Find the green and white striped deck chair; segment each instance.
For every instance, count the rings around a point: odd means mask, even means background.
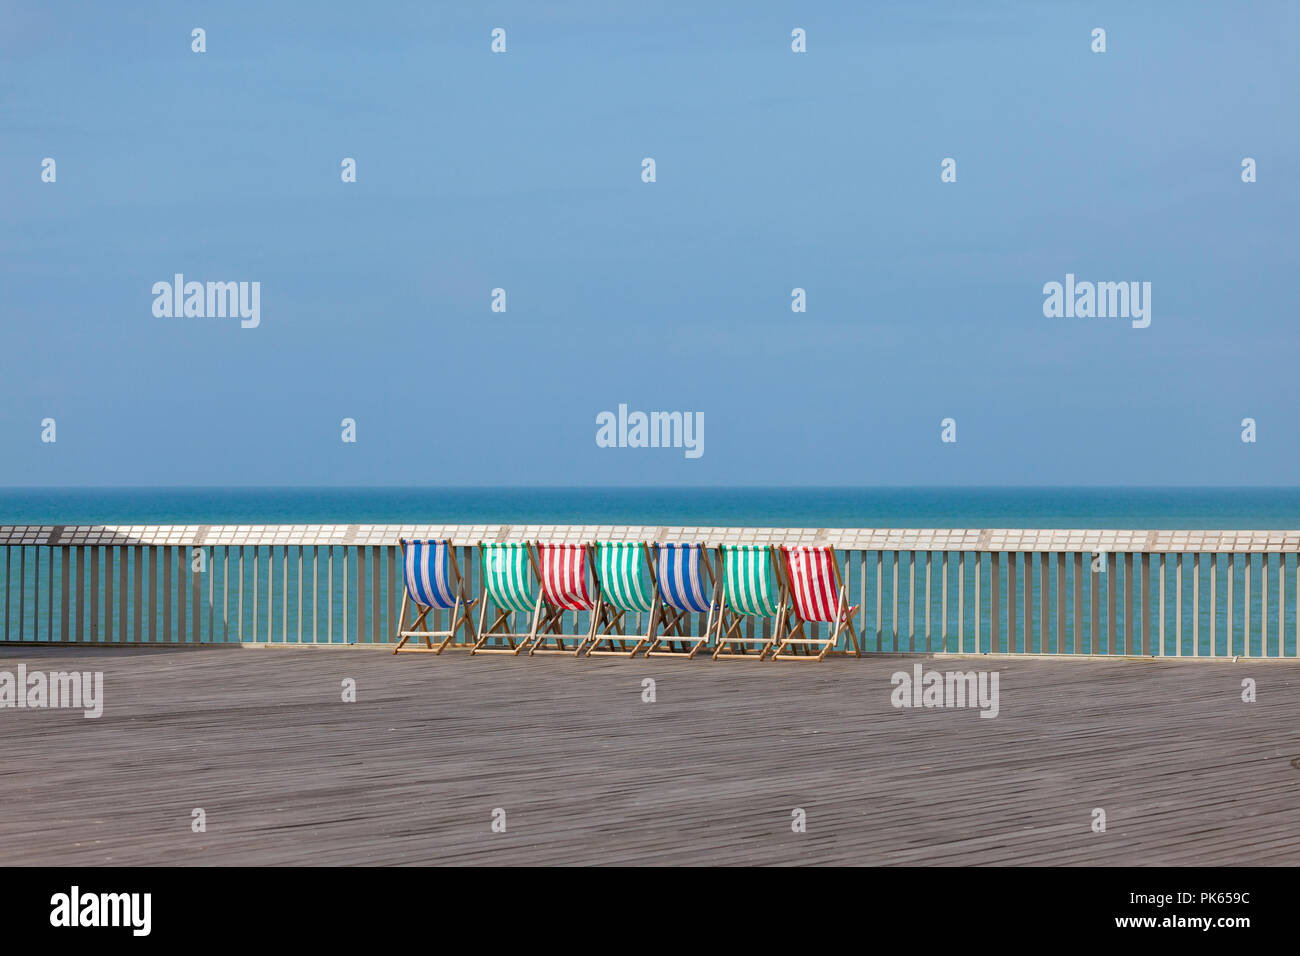
[[[722,610],[718,617],[714,659],[741,659],[762,661],[775,647],[781,636],[787,610],[787,591],[784,575],[774,547],[769,545],[723,545],[720,549],[723,567],[724,595]],[[752,625],[762,624],[762,620],[771,621],[770,635],[762,638],[759,627],[754,627],[755,636],[746,636]]]
[[[645,542],[621,541],[601,541],[596,544],[596,560],[598,584],[597,606],[594,619],[596,623],[586,654],[634,657],[653,635],[660,606],[654,582],[650,546]],[[636,633],[628,635],[628,615],[637,615]]]
[[[530,545],[522,542],[498,543],[479,542],[483,582],[477,639],[470,653],[503,653],[516,655],[527,649],[536,636],[542,600],[537,584],[536,560]],[[527,630],[514,630],[516,615],[523,615]],[[490,626],[486,626],[489,602],[495,607],[495,618]]]

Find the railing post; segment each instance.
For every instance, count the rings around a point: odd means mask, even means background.
[[[1015,587],[1015,563],[1017,563],[1017,553],[1009,550],[1006,556],[1010,560],[1006,568],[1006,653],[1013,654],[1018,652],[1019,647],[1015,638],[1015,600],[1017,596],[1017,587]],[[1028,653],[1028,645],[1025,652]]]
[[[113,642],[114,633],[113,624],[114,598],[114,565],[119,556],[118,549],[112,546],[107,546],[104,550],[104,600],[104,621],[103,642],[108,643]],[[125,600],[124,587],[118,595],[120,603]]]
[[[1101,563],[1104,559],[1103,554],[1099,551],[1089,556],[1088,567],[1090,602],[1090,635],[1089,650],[1091,655],[1098,655],[1101,651],[1100,634],[1101,630],[1100,597],[1101,574],[1094,567],[1094,562]]]
[[[1000,652],[1000,592],[1001,552],[991,551],[989,554],[990,562],[990,652],[995,654]]]
[[[313,544],[312,549],[312,644],[319,643],[318,630],[318,566],[319,546]]]
[[[183,547],[174,547],[169,550],[168,566],[172,564],[174,558],[177,565],[176,574],[177,616],[177,642],[185,643],[187,638],[186,625],[187,609],[186,604],[189,563],[187,559],[187,549]]]
[[[24,632],[26,600],[26,558],[27,548],[24,544],[19,546],[20,557],[20,573],[19,578],[20,582],[19,601],[19,625],[18,632],[19,640],[26,640]]]
[[[1033,551],[1025,551],[1024,556],[1024,571],[1025,579],[1023,601],[1024,635],[1025,641],[1024,645],[1026,654],[1035,653],[1035,646],[1033,622],[1033,609],[1034,555]]]
[[[1125,582],[1125,624],[1124,628],[1125,642],[1125,654],[1132,657],[1137,643],[1134,631],[1135,627],[1133,571],[1133,552],[1125,552],[1124,568]]]
[[[1218,551],[1211,551],[1210,556],[1210,657],[1218,657]]]
[[[1286,558],[1285,553],[1279,553],[1278,558],[1278,615],[1277,622],[1278,644],[1278,657],[1285,657],[1285,574]]]
[[[1118,653],[1120,647],[1118,637],[1117,614],[1118,566],[1116,553],[1112,550],[1106,553],[1107,595],[1107,655],[1114,655]]]
[[[944,652],[948,652],[948,638],[949,634],[948,611],[949,551],[942,551],[941,562],[941,639]]]
[[[1176,656],[1182,656],[1183,652],[1182,634],[1183,628],[1183,585],[1182,574],[1185,554],[1180,552],[1175,555],[1175,609],[1176,613],[1175,632]]]
[[[909,641],[909,652],[915,651],[915,618],[916,564],[916,551],[913,549],[908,551],[909,557],[908,633]]]
[[[392,546],[386,546],[387,560],[388,584],[387,588],[388,596],[387,607],[388,611],[386,632],[384,638],[385,642],[396,641],[397,619],[397,605],[396,548]]]
[[[282,628],[282,638],[281,643],[288,643],[287,619],[289,606],[288,578],[288,569],[290,549],[287,544],[282,548],[281,559],[281,574],[282,596],[281,608]]]
[[[357,566],[356,585],[356,644],[366,643],[365,636],[365,615],[367,604],[365,598],[364,587],[366,564],[365,546],[358,545],[356,549]]]
[[[1192,594],[1193,604],[1192,627],[1193,657],[1200,657],[1199,627],[1200,607],[1199,597],[1200,593],[1200,559],[1201,555],[1199,551],[1193,553],[1193,571]]]
[[[1142,610],[1141,637],[1141,652],[1143,656],[1151,657],[1150,636],[1150,554],[1144,551],[1141,555],[1141,606]]]
[[[1056,572],[1057,584],[1056,593],[1057,601],[1056,616],[1057,620],[1056,631],[1056,647],[1058,653],[1064,653],[1067,645],[1066,640],[1066,623],[1067,601],[1066,576],[1066,552],[1056,552]]]
[[[303,580],[304,548],[300,544],[297,548],[297,603],[296,640],[298,644],[303,644]]]
[[[883,636],[884,632],[883,619],[883,561],[884,551],[876,551],[876,647],[878,652],[883,651]]]
[[[59,547],[61,572],[59,585],[60,589],[60,638],[61,642],[67,642],[71,639],[69,610],[70,606],[70,596],[69,592],[71,575],[70,570],[71,547]],[[54,563],[51,559],[51,568]]]
[[[1083,633],[1082,594],[1083,576],[1082,572],[1084,553],[1076,550],[1073,555],[1073,565],[1072,574],[1073,632],[1071,646],[1071,653],[1076,654],[1082,653]]]
[[[931,589],[931,564],[932,552],[928,550],[925,553],[925,625],[926,649],[928,653],[933,651],[931,622],[932,614]]]
[[[1260,657],[1268,657],[1268,636],[1269,632],[1268,621],[1269,569],[1269,554],[1265,551],[1261,556],[1261,648]]]
[[[959,553],[958,574],[958,653],[965,653],[964,639],[965,627],[964,601],[965,583],[965,571],[966,553],[964,550]]]
[[[1236,584],[1236,550],[1227,556],[1227,613],[1223,619],[1223,627],[1227,633],[1227,656],[1231,657],[1236,647],[1236,634],[1232,628],[1232,591]]]
[[[892,554],[892,597],[891,624],[893,637],[892,650],[897,652],[901,649],[899,640],[900,630],[898,616],[899,596],[899,559],[900,551],[894,550]]]
[[[99,611],[99,597],[100,589],[99,584],[100,560],[100,548],[96,545],[89,548],[91,557],[90,564],[90,577],[91,587],[89,599],[89,633],[85,636],[88,641],[99,642],[100,631],[98,615]]]
[[[1248,551],[1242,554],[1241,569],[1242,580],[1240,597],[1242,624],[1240,629],[1242,636],[1241,656],[1250,657],[1250,605],[1251,601],[1250,588],[1251,556]]]
[[[865,651],[867,644],[867,553],[865,549],[859,552],[859,604],[861,619],[861,645]],[[851,557],[846,563],[846,568],[851,561]]]

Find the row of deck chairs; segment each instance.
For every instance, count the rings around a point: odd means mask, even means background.
[[[711,644],[713,659],[822,661],[828,654],[860,654],[847,588],[836,551],[831,547],[726,545],[714,550],[702,544],[617,541],[577,544],[544,542],[479,543],[483,587],[477,596],[470,596],[450,540],[402,540],[405,592],[394,653],[413,650],[438,653],[449,647],[467,648],[474,654],[636,655],[693,658]],[[450,611],[448,629],[434,631],[428,615],[436,611]],[[587,612],[586,628],[565,625],[569,612]],[[705,615],[703,634],[692,634],[691,614]],[[762,621],[770,623],[767,636],[758,636]],[[405,623],[413,604],[412,623]]]

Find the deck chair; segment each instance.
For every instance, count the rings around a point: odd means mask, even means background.
[[[820,661],[829,653],[848,655],[850,646],[854,656],[861,656],[852,619],[858,608],[848,604],[847,582],[841,579],[839,562],[834,548],[827,546],[783,546],[790,597],[785,627],[773,656],[774,660]],[[809,637],[816,622],[829,624],[827,637]],[[841,635],[848,637],[844,651],[835,650]]]
[[[535,638],[542,600],[540,592],[534,595],[537,577],[535,559],[530,545],[523,543],[481,543],[480,548],[483,582],[477,639],[470,653],[503,653],[517,655],[527,648]],[[490,596],[496,615],[491,625],[485,626]],[[525,630],[514,630],[516,615],[524,615]],[[494,640],[505,644],[488,645]]]
[[[465,593],[465,583],[460,574],[454,547],[449,540],[434,540],[400,539],[404,572],[404,592],[398,626],[398,642],[394,648],[394,655],[400,651],[441,653],[449,644],[454,647],[473,648],[475,641],[471,609],[477,599],[468,599]],[[446,609],[451,612],[449,630],[421,630],[429,613]],[[418,614],[408,630],[405,626],[408,606],[415,603]],[[425,647],[405,646],[411,637],[423,639]],[[462,626],[465,630],[465,642],[451,643]],[[434,637],[442,639],[436,648],[432,645]]]
[[[589,587],[592,566],[591,545],[537,542],[535,548],[542,589],[540,613],[528,654],[557,654],[580,655],[603,615],[608,616],[608,609],[602,607],[598,599],[592,597],[593,589]],[[565,633],[564,617],[571,612],[590,611],[589,623],[585,632]]]
[[[714,659],[740,659],[761,661],[773,650],[781,635],[787,609],[787,593],[782,566],[778,560],[775,547],[768,545],[725,545],[721,547],[724,588],[724,600],[717,618]],[[767,638],[745,636],[743,631],[747,622],[757,617],[772,621],[771,635]]]
[[[711,640],[717,606],[717,580],[705,548],[702,544],[659,544],[656,577],[658,612],[652,619],[650,633],[651,641],[644,656],[664,656],[691,659]],[[702,636],[691,635],[692,614],[708,614]],[[662,634],[658,633],[658,626],[662,626]]]
[[[648,642],[658,608],[649,543],[626,541],[603,541],[596,544],[596,559],[598,586],[598,604],[586,654],[634,657]],[[628,617],[631,613],[637,616],[637,633],[629,634]]]

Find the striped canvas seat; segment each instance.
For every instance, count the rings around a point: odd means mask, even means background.
[[[788,563],[790,587],[793,604],[800,618],[809,622],[835,622],[840,609],[838,600],[836,574],[837,563],[832,547],[783,546]]]
[[[542,600],[533,587],[536,581],[534,557],[529,544],[522,542],[480,542],[480,549],[483,584],[477,640],[473,649],[473,653],[505,653],[517,655],[528,647],[535,638]],[[514,630],[515,614],[526,614],[527,630]],[[492,624],[487,624],[489,597],[496,610]]]
[[[401,539],[404,592],[398,627],[398,641],[393,651],[431,651],[437,655],[448,646],[472,648],[476,642],[470,610],[475,600],[467,598],[453,546],[449,540]],[[450,627],[444,631],[423,629],[431,612],[450,611]],[[418,613],[410,628],[406,628],[408,602],[413,602]],[[458,644],[451,643],[462,626],[466,632],[466,640]],[[412,637],[423,640],[425,647],[405,646]],[[434,637],[443,639],[436,649],[433,645]]]
[[[779,584],[775,576],[772,550],[769,546],[749,545],[725,545],[723,549],[724,555],[724,578],[726,604],[731,610],[742,615],[760,617],[775,617],[780,607]]]
[[[548,603],[563,610],[591,610],[594,606],[588,587],[587,545],[538,543],[537,548],[543,592]]]
[[[619,610],[634,612],[650,612],[653,606],[654,594],[644,574],[643,545],[638,542],[624,542],[604,541],[597,544],[597,563],[601,590],[604,600]]]
[[[494,543],[482,545],[482,570],[484,583],[488,594],[497,607],[503,610],[531,612],[535,606],[532,584],[533,580],[527,543]]]
[[[774,647],[781,634],[786,610],[786,591],[782,568],[777,564],[774,547],[762,545],[724,545],[722,549],[724,605],[718,619],[718,633],[713,659],[744,659],[761,661]],[[747,619],[762,618],[769,620],[769,636],[746,637]]]
[[[592,563],[590,544],[537,542],[535,546],[542,589],[542,599],[534,638],[529,648],[529,654],[559,654],[580,655],[594,630],[600,610],[590,583]],[[580,615],[574,614],[575,630],[566,631],[565,618],[569,612],[590,612],[585,630],[581,628]]]
[[[707,564],[703,544],[674,544],[660,544],[658,551],[657,576],[659,593],[666,604],[681,611],[707,613],[712,610],[713,604],[711,597],[712,589],[705,580]]]
[[[419,606],[450,610],[455,604],[457,596],[451,585],[449,562],[450,542],[444,541],[404,540],[402,544],[406,590],[409,595]]]
[[[632,541],[601,541],[594,546],[599,595],[597,605],[592,615],[592,628],[586,654],[633,657],[644,647],[649,638],[649,633],[629,633],[631,616],[636,614],[637,632],[643,632],[647,624],[653,630],[659,606],[654,588],[648,543]]]
[[[651,640],[645,656],[663,656],[691,659],[711,640],[718,612],[715,597],[717,591],[711,563],[705,545],[697,543],[665,543],[659,545],[655,567],[657,612],[652,618],[650,634]],[[693,633],[692,618],[696,614],[708,615],[698,633]]]
[[[846,585],[841,582],[839,561],[834,549],[827,546],[782,546],[792,605],[787,617],[787,627],[773,656],[777,660],[821,661],[828,653],[845,653],[836,649],[841,638],[845,638],[856,656],[859,652],[853,619],[858,607],[849,605]],[[814,635],[818,622],[828,625],[825,636]]]

